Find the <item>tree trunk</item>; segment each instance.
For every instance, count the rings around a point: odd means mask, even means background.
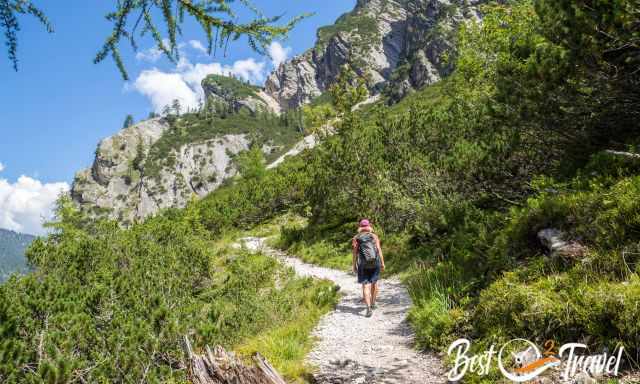
[[[226,352],[222,346],[216,346],[213,351],[207,346],[205,355],[200,355],[194,354],[189,340],[187,336],[184,337],[184,347],[187,357],[188,377],[191,383],[196,384],[287,384],[282,378],[263,356],[257,353],[253,356],[256,366],[247,366],[231,352]]]

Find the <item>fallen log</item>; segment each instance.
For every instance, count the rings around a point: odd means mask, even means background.
[[[190,342],[186,335],[183,340],[184,344],[184,348],[187,358],[188,380],[194,384],[287,384],[284,380],[265,358],[257,352],[253,357],[256,366],[247,366],[232,352],[227,352],[222,346],[217,346],[212,350],[206,345],[204,356],[194,353]]]

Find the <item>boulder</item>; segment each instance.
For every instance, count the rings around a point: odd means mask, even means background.
[[[565,240],[566,234],[560,230],[553,228],[547,228],[539,231],[537,235],[542,244],[548,249],[552,257],[560,257],[570,259],[576,259],[585,256],[587,248],[575,241],[569,241]]]

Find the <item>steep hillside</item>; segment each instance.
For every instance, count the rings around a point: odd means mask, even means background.
[[[175,210],[124,230],[116,225],[91,223],[85,228],[77,227],[79,214],[69,200],[62,200],[55,232],[49,238],[36,240],[29,252],[35,267],[34,272],[0,286],[0,383],[68,383],[80,380],[88,383],[135,382],[145,383],[160,382],[188,383],[181,340],[187,334],[199,351],[205,344],[222,345],[226,348],[258,348],[285,377],[293,381],[307,373],[302,361],[311,344],[308,334],[320,316],[334,305],[337,293],[329,283],[298,278],[272,259],[231,247],[229,238],[219,237],[214,241],[198,221],[199,209]]]
[[[302,139],[302,131],[297,118],[293,113],[280,114],[276,103],[258,87],[246,84],[234,78],[210,75],[202,83],[207,102],[199,111],[180,115],[170,114],[164,117],[146,120],[123,130],[99,143],[92,167],[77,173],[73,182],[72,197],[84,210],[94,216],[104,216],[114,218],[125,224],[144,218],[163,208],[172,207],[182,207],[194,196],[205,196],[237,173],[236,157],[252,147],[260,147],[267,161],[272,161],[284,154],[297,142]]]
[[[126,224],[147,217],[163,208],[184,206],[192,196],[204,197],[236,174],[235,156],[255,145],[261,146],[267,162],[280,163],[279,156],[298,152],[316,144],[313,136],[302,137],[306,119],[312,122],[327,123],[326,115],[308,117],[299,107],[315,99],[317,104],[327,103],[318,100],[335,83],[344,65],[351,67],[359,77],[366,78],[366,86],[371,95],[385,94],[386,100],[397,101],[413,90],[437,82],[451,71],[455,50],[455,30],[465,20],[478,20],[481,1],[456,0],[451,2],[444,0],[359,0],[354,10],[341,16],[334,24],[318,29],[316,45],[304,54],[282,64],[268,77],[264,89],[229,77],[210,75],[202,81],[206,102],[199,112],[144,121],[101,141],[92,168],[77,172],[72,189],[72,197],[84,210],[95,216],[108,216]]]
[[[628,1],[575,13],[575,1],[542,0],[493,5],[486,10],[482,24],[460,30],[456,70],[444,80],[416,92],[392,106],[378,104],[344,115],[333,136],[326,139],[315,149],[258,180],[248,180],[221,189],[201,200],[203,222],[213,233],[224,233],[226,227],[246,227],[291,210],[301,216],[298,220],[287,218],[277,245],[309,262],[345,269],[351,268],[350,240],[360,217],[371,219],[382,240],[388,272],[400,273],[409,287],[415,304],[410,317],[421,347],[445,352],[456,338],[473,340],[473,354],[516,338],[525,338],[540,346],[552,339],[557,346],[574,341],[586,344],[590,354],[624,350],[620,378],[582,372],[567,380],[559,380],[559,370],[549,370],[540,382],[583,383],[636,383],[640,349],[639,328],[636,319],[640,302],[640,153],[640,130],[636,119],[640,106],[640,83],[638,38],[636,2]],[[483,375],[469,373],[463,382],[496,384],[504,378],[496,368]],[[628,40],[630,46],[611,52],[611,45]]]
[[[0,282],[4,281],[11,273],[25,271],[27,267],[24,252],[27,247],[35,238],[34,236],[19,233],[2,229],[0,229]]]
[[[138,152],[111,139],[103,150],[132,151],[118,156],[100,153],[92,183],[108,181],[95,190],[106,195],[114,178],[152,178],[174,169],[179,153],[186,146],[220,135],[242,135],[254,145],[233,158],[239,174],[183,209],[167,209],[152,218],[124,229],[114,221],[90,219],[68,201],[61,200],[52,236],[36,241],[29,252],[37,271],[0,287],[0,354],[15,360],[0,359],[0,382],[67,382],[79,377],[88,382],[181,382],[186,379],[178,339],[191,334],[198,349],[208,342],[234,346],[249,343],[251,351],[265,350],[280,358],[292,381],[306,377],[300,365],[287,365],[309,351],[309,329],[335,301],[335,291],[323,283],[295,279],[272,260],[228,246],[229,237],[247,229],[308,262],[348,270],[351,266],[351,240],[360,218],[369,218],[381,239],[387,273],[397,274],[407,286],[413,302],[409,319],[419,348],[446,352],[453,341],[463,337],[472,341],[468,356],[494,351],[514,339],[528,339],[542,350],[553,340],[551,354],[559,353],[559,345],[580,342],[588,347],[579,354],[621,354],[618,376],[599,374],[594,363],[561,380],[559,367],[552,367],[536,380],[540,383],[637,383],[640,346],[640,128],[637,117],[640,110],[640,33],[637,0],[621,0],[584,3],[567,0],[523,0],[495,3],[483,9],[483,22],[458,29],[454,72],[437,83],[411,93],[393,106],[380,102],[353,109],[365,92],[343,80],[329,95],[339,116],[332,133],[313,148],[267,169],[264,161],[294,147],[303,127],[297,114],[266,115],[232,100],[256,96],[256,88],[212,80],[229,91],[197,113],[154,120],[148,144],[131,129],[132,145],[148,148]],[[469,371],[458,383],[505,383],[504,373],[494,364],[485,371]],[[363,352],[381,354],[387,346],[369,339]],[[129,164],[141,173],[124,174],[113,164]],[[506,367],[513,370],[524,359],[513,358]],[[357,5],[411,3],[361,1]],[[507,352],[526,352],[511,345]],[[376,380],[387,380],[372,370]],[[354,296],[350,308],[360,305]],[[338,361],[342,369],[352,362]]]
[[[637,372],[640,350],[637,316],[640,302],[640,203],[640,129],[636,119],[640,106],[640,87],[637,2],[600,3],[596,8],[566,0],[536,0],[495,4],[485,11],[482,25],[461,29],[455,71],[443,81],[419,91],[392,106],[377,106],[344,118],[337,135],[325,141],[309,157],[308,178],[299,219],[284,227],[279,246],[309,262],[346,269],[351,266],[350,238],[360,217],[370,218],[381,237],[387,268],[404,276],[416,304],[410,317],[422,348],[444,351],[458,338],[472,339],[472,353],[481,353],[515,338],[525,338],[540,346],[552,339],[556,346],[572,342],[585,343],[589,354],[624,350],[623,367]],[[558,370],[549,369],[539,383],[637,383],[637,374],[624,379],[582,372],[560,381]],[[462,382],[479,383],[504,382],[501,373],[496,368],[484,374],[468,372]]]
[[[455,49],[454,39],[457,28],[463,20],[479,20],[479,5],[486,2],[482,0],[408,0],[359,0],[354,10],[341,16],[334,24],[318,29],[316,46],[301,55],[280,65],[268,78],[265,85],[266,92],[279,102],[283,109],[294,108],[306,104],[326,91],[334,83],[343,65],[348,64],[360,75],[367,77],[369,90],[373,95],[384,91],[394,100],[398,100],[411,90],[436,82],[451,71]]]

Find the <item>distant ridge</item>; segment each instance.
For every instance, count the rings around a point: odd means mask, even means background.
[[[26,259],[24,255],[24,251],[28,246],[36,237],[31,235],[23,234],[8,230],[0,229],[0,282],[5,281],[13,272],[25,272],[27,269]]]

